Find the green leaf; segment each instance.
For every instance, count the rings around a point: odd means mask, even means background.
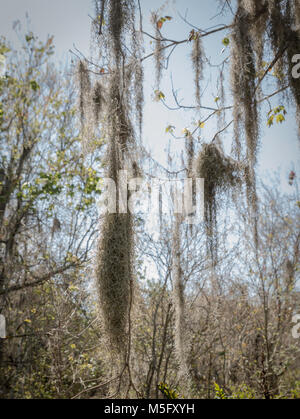
[[[230,43],[230,41],[228,37],[225,37],[222,41],[223,45],[227,47]]]
[[[0,45],[0,55],[4,55],[6,53],[10,52],[10,49],[4,45]]]
[[[157,101],[165,99],[165,97],[164,93],[158,90],[155,90],[155,100]]]
[[[284,106],[282,105],[280,105],[269,111],[268,114],[269,120],[268,118],[267,124],[269,127],[273,125],[275,116],[276,116],[276,121],[277,123],[281,123],[285,121],[285,116],[287,113]]]
[[[215,389],[215,395],[216,399],[223,399],[221,400],[227,399],[227,397],[222,388],[216,383],[214,383]]]
[[[281,114],[278,114],[276,118],[276,122],[279,123],[281,123],[285,121],[285,117]]]
[[[170,125],[166,128],[165,132],[168,133],[173,133],[173,132],[175,128],[175,126]]]
[[[30,85],[32,89],[32,90],[37,91],[39,88],[40,90],[40,87],[36,81],[35,80],[31,80],[33,81],[30,81]]]
[[[186,136],[184,137],[189,137],[191,134],[191,132],[186,128],[185,127],[182,131],[182,133]]]
[[[272,115],[268,120],[267,124],[270,128],[273,124],[274,120],[274,115]]]
[[[174,390],[170,389],[167,384],[161,383],[158,386],[158,388],[167,400],[168,399],[177,399],[179,398],[179,394]]]
[[[27,43],[31,42],[34,38],[35,37],[31,34],[27,35],[25,37]]]

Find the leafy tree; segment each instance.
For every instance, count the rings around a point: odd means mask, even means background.
[[[96,187],[99,180],[96,169],[96,156],[89,166],[81,151],[79,133],[76,124],[76,111],[75,97],[69,79],[58,73],[50,60],[53,51],[52,38],[48,38],[45,43],[40,42],[33,34],[25,35],[24,47],[20,53],[9,48],[3,38],[0,49],[7,55],[7,66],[5,75],[0,78],[1,124],[0,130],[1,158],[0,162],[1,180],[1,203],[0,220],[1,230],[0,291],[1,311],[7,319],[8,338],[1,342],[1,362],[7,369],[5,374],[1,373],[1,394],[25,397],[63,395],[65,391],[53,381],[43,384],[44,376],[38,377],[41,364],[45,375],[54,367],[52,361],[59,362],[56,358],[49,358],[47,351],[51,342],[52,330],[61,329],[55,308],[57,303],[63,305],[63,289],[71,286],[73,282],[79,281],[79,268],[88,258],[95,231],[96,217],[95,209],[92,205],[99,191]],[[70,293],[65,303],[69,310],[76,306]],[[79,328],[85,324],[86,318],[79,324],[80,314],[78,310],[78,319],[74,319],[73,326]],[[26,381],[21,381],[17,374],[22,367]],[[65,343],[60,340],[57,344],[61,352]],[[76,303],[81,307],[83,300]],[[69,370],[69,377],[65,383],[72,378]],[[34,380],[33,388],[29,383]],[[53,294],[58,296],[48,299]],[[42,326],[47,320],[47,327]]]

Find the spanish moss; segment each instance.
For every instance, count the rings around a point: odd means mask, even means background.
[[[175,314],[175,321],[174,338],[176,354],[180,369],[179,374],[181,378],[187,377],[189,372],[188,359],[188,354],[189,350],[186,319],[185,308],[183,273],[180,259],[181,251],[181,237],[180,228],[181,224],[180,217],[177,213],[175,219],[173,233],[172,258],[173,289],[173,293]]]
[[[140,126],[142,110],[141,66],[137,66],[138,70],[136,75],[134,71],[136,57],[132,57],[124,46],[124,40],[126,36],[131,36],[134,47],[137,51],[134,23],[133,1],[107,0],[103,9],[103,19],[107,22],[102,29],[104,40],[101,45],[106,46],[108,55],[111,63],[110,74],[106,77],[106,101],[101,100],[101,105],[105,105],[105,115],[103,129],[107,144],[107,176],[114,180],[117,187],[116,214],[106,214],[101,223],[101,235],[99,239],[97,261],[97,277],[100,306],[103,316],[106,330],[112,344],[119,354],[126,356],[128,346],[130,342],[129,327],[130,305],[133,288],[134,240],[132,216],[129,211],[120,214],[121,207],[127,204],[126,198],[120,195],[119,188],[122,181],[119,177],[120,170],[130,170],[130,175],[136,174],[138,165],[133,152],[135,148],[135,136],[133,124],[131,120],[131,112],[133,99],[136,89],[138,94],[137,104]],[[97,92],[101,97],[101,86],[97,85]],[[97,112],[101,109],[98,105]]]
[[[217,214],[222,194],[223,194],[231,189],[240,185],[241,181],[239,174],[240,166],[238,162],[224,155],[223,151],[216,144],[213,143],[209,144],[205,144],[197,157],[195,169],[198,177],[205,179],[204,186],[205,208],[204,217],[206,228],[208,248],[213,264],[215,264],[217,260],[218,247],[217,230]]]
[[[236,154],[240,159],[241,147],[241,124],[243,124],[245,134],[246,146],[246,157],[249,167],[246,178],[247,194],[249,209],[252,218],[257,216],[257,203],[255,179],[255,168],[258,148],[259,126],[259,118],[256,95],[257,94],[255,57],[249,28],[251,27],[251,16],[249,12],[253,13],[252,2],[246,2],[249,10],[245,10],[243,2],[239,0],[239,7],[236,16],[234,29],[232,35],[232,73],[231,82],[234,101],[234,112],[235,125],[234,129],[235,137],[235,146]],[[257,243],[257,236],[255,232],[254,237],[255,243]]]
[[[196,101],[198,106],[201,106],[201,99],[200,82],[203,78],[204,57],[204,53],[203,49],[202,40],[200,36],[199,32],[196,32],[193,37],[193,47],[191,56],[193,65],[195,85],[195,93]]]
[[[162,36],[160,32],[159,25],[159,19],[157,14],[153,12],[152,17],[152,24],[154,25],[155,29],[155,45],[154,54],[156,73],[156,88],[159,90],[162,77],[162,73],[164,61],[164,43],[162,40]]]
[[[79,107],[81,122],[81,128],[83,129],[85,125],[86,115],[87,110],[89,107],[89,98],[91,87],[91,83],[89,75],[89,71],[85,61],[80,60],[78,64],[77,71],[77,76],[79,87],[80,94],[79,97]]]

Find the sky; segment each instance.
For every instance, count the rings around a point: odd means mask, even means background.
[[[56,47],[55,59],[62,64],[70,61],[72,56],[69,51],[76,46],[86,57],[90,55],[91,16],[93,16],[93,0],[0,0],[0,35],[4,35],[17,48],[19,42],[12,28],[13,22],[20,20],[24,31],[31,30],[43,40],[49,35],[54,35],[54,43]],[[281,171],[282,189],[289,193],[288,174],[292,169],[299,173],[299,145],[295,120],[295,109],[288,108],[288,114],[285,122],[281,125],[276,125],[270,128],[266,127],[266,114],[262,115],[261,128],[261,143],[258,162],[258,177],[267,182],[274,171]],[[153,93],[155,89],[154,70],[154,63],[150,60],[145,63],[145,105],[143,135],[143,143],[160,163],[165,163],[166,149],[170,136],[164,132],[168,125],[176,125],[176,133],[180,134],[183,128],[192,128],[191,120],[206,116],[185,112],[168,111],[161,103],[153,102]],[[162,31],[168,38],[179,40],[186,38],[192,28],[182,20],[179,14],[186,17],[189,22],[201,28],[206,29],[217,24],[227,24],[231,22],[231,16],[215,16],[217,1],[207,0],[177,0],[168,2],[165,8],[159,12],[161,16],[170,15],[174,19],[165,23]],[[183,104],[190,105],[194,103],[193,74],[190,63],[190,46],[184,45],[177,48],[170,60],[169,67],[160,87],[166,96],[167,103],[173,105],[171,94],[171,74],[174,87],[178,92]],[[204,44],[206,55],[215,64],[222,61],[227,52],[223,52],[222,38],[228,34],[226,31],[208,38]],[[162,5],[164,0],[141,0],[143,15],[144,30],[153,33],[150,21],[151,10],[158,10]],[[206,89],[202,101],[204,105],[215,107],[214,98],[218,95],[214,80],[211,86],[206,86],[206,80],[213,80],[214,72],[207,71],[201,88]],[[204,141],[212,138],[216,130],[215,122],[206,126],[202,134]],[[178,153],[184,148],[184,140],[172,140],[171,144]],[[231,131],[228,131],[224,138],[225,150],[230,149]],[[145,36],[145,50],[151,49],[150,40]],[[275,98],[273,106],[280,105]]]

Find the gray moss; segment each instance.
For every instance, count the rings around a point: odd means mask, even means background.
[[[179,375],[181,379],[187,378],[189,375],[189,339],[187,329],[187,323],[185,305],[184,288],[183,275],[180,258],[181,252],[181,234],[180,229],[181,223],[180,216],[176,214],[175,218],[173,231],[172,250],[172,265],[173,287],[173,297],[175,316],[174,338],[176,358],[177,358],[179,366]]]
[[[204,183],[205,210],[204,215],[207,237],[208,249],[212,259],[213,263],[215,263],[217,259],[218,248],[217,231],[217,219],[218,203],[222,195],[223,194],[231,189],[240,185],[242,180],[240,176],[240,167],[239,163],[228,157],[226,157],[217,145],[212,143],[210,144],[205,144],[199,154],[195,163],[195,172],[199,178],[204,178],[205,182]]]
[[[195,95],[198,106],[201,106],[201,99],[200,82],[203,78],[204,60],[204,53],[202,41],[199,32],[195,33],[194,38],[192,41],[193,44],[191,57],[192,59],[193,68],[194,72],[195,90]]]

